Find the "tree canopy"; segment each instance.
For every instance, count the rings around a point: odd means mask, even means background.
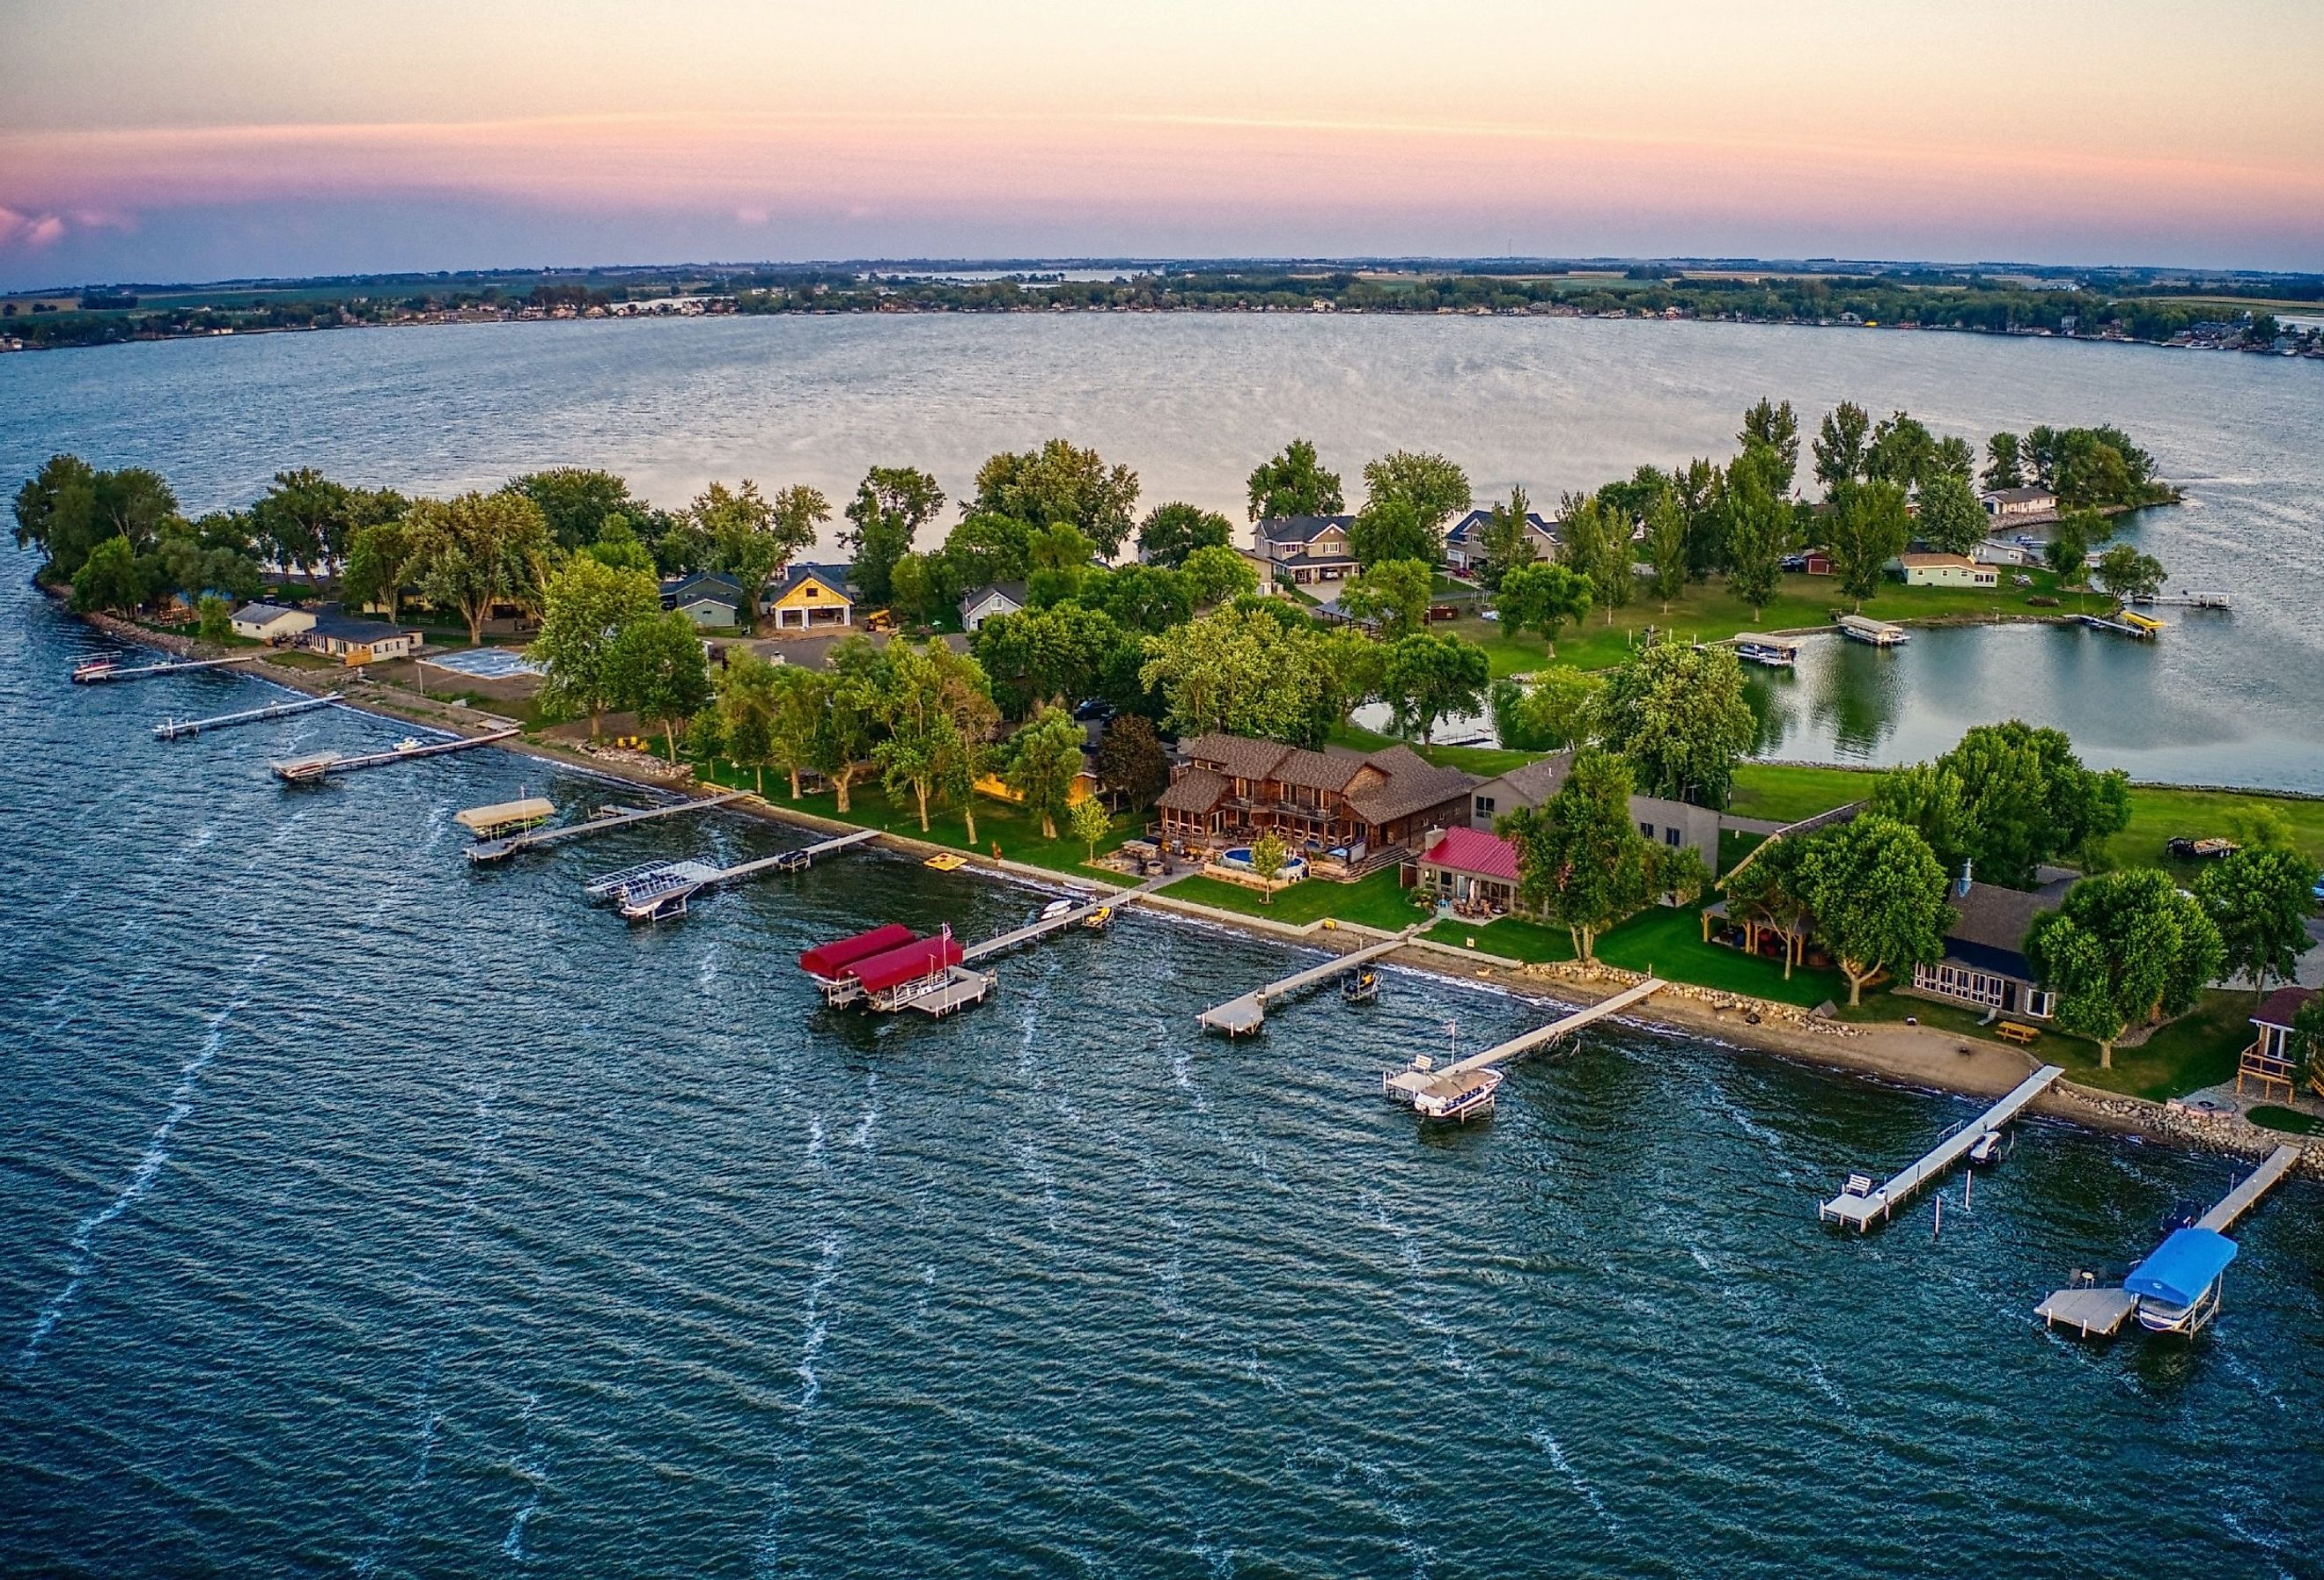
[[[1726,805],[1737,762],[1755,745],[1758,724],[1745,698],[1740,661],[1726,648],[1695,648],[1672,638],[1646,643],[1609,673],[1594,706],[1598,735],[1631,762],[1645,793],[1714,808]]]
[[[1077,527],[1108,559],[1115,554],[1130,533],[1140,481],[1127,466],[1108,466],[1095,450],[1076,447],[1060,438],[1052,438],[1034,451],[995,454],[979,468],[969,511],[1003,516],[1038,528],[1063,522]]]
[[[610,643],[604,660],[604,673],[613,699],[649,725],[663,727],[670,760],[677,761],[676,731],[711,703],[713,691],[700,636],[687,615],[674,611],[632,620],[622,627]]]
[[[2195,894],[2222,940],[2224,968],[2231,977],[2248,977],[2255,991],[2264,992],[2269,978],[2291,981],[2299,957],[2312,945],[2306,926],[2315,906],[2310,893],[2318,877],[2317,866],[2294,849],[2259,847],[2238,850],[2206,868],[2195,884]]]
[[[1816,929],[1831,949],[1849,984],[1849,1004],[1859,1004],[1862,987],[1886,973],[1941,959],[1945,931],[1951,922],[1945,872],[1916,829],[1894,818],[1868,811],[1812,843],[1799,860],[1795,883],[1814,917]]]
[[[1195,550],[1205,547],[1231,545],[1232,526],[1223,515],[1181,501],[1160,504],[1148,514],[1139,531],[1139,555],[1148,565],[1165,568],[1177,568]]]
[[[1522,908],[1569,930],[1577,956],[1592,961],[1597,937],[1647,903],[1653,851],[1630,816],[1628,802],[1632,789],[1629,769],[1618,756],[1593,746],[1579,750],[1558,792],[1538,807],[1517,809],[1499,818],[1495,829],[1515,847],[1518,872],[1517,901]]]
[[[1398,734],[1418,733],[1425,743],[1441,717],[1481,712],[1489,673],[1488,657],[1480,647],[1458,637],[1414,633],[1388,644],[1379,684],[1382,696],[1394,712]]]
[[[549,578],[542,592],[542,626],[526,653],[544,672],[538,696],[543,716],[554,719],[587,716],[593,738],[598,735],[602,712],[614,702],[615,686],[609,656],[622,631],[636,622],[658,618],[661,613],[657,581],[648,571],[611,568],[587,556],[576,556]]]
[[[2155,869],[2131,869],[2088,877],[2068,892],[2060,909],[2037,916],[2028,934],[2024,951],[2056,999],[2053,1019],[2061,1029],[2099,1043],[2101,1068],[2111,1067],[2112,1049],[2132,1024],[2181,1013],[2192,1006],[2203,985],[2218,973],[2226,955],[2220,934],[2199,901],[2180,894],[2169,874]]]
[[[521,494],[501,490],[491,494],[472,492],[447,500],[424,499],[413,502],[405,519],[411,541],[411,560],[421,591],[431,604],[457,611],[466,624],[471,644],[481,643],[483,625],[495,605],[504,604],[530,613],[540,609],[542,587],[555,562],[557,550],[539,507]]]
[[[2038,864],[2070,855],[2089,865],[2098,845],[2128,826],[2128,777],[2119,770],[2101,772],[2084,768],[2064,733],[2013,720],[1970,728],[1952,749],[1931,763],[1885,773],[1873,788],[1872,808],[1915,826],[1950,872],[1958,872],[1964,862],[1987,882],[2017,888],[2032,887]]]
[[[1337,601],[1341,608],[1353,619],[1376,622],[1381,639],[1390,641],[1419,631],[1425,624],[1434,578],[1432,566],[1416,559],[1379,560],[1343,584]]]
[[[1311,631],[1290,627],[1263,610],[1224,608],[1145,640],[1146,661],[1139,671],[1140,686],[1161,696],[1167,725],[1181,735],[1216,731],[1305,744],[1319,739],[1330,695],[1330,677],[1323,662],[1318,637]]]
[[[559,467],[523,475],[512,480],[508,486],[528,497],[540,509],[557,544],[567,551],[577,550],[603,538],[608,519],[619,515],[627,520],[642,510],[630,494],[625,479],[611,472],[577,467]]]
[[[894,601],[891,577],[895,563],[912,551],[919,531],[937,516],[946,499],[933,476],[913,467],[870,467],[844,513],[849,524],[840,541],[853,557],[852,577],[863,601],[872,607],[890,606]]]
[[[1823,544],[1843,593],[1858,602],[1877,593],[1888,561],[1904,552],[1910,540],[1910,526],[1904,485],[1884,478],[1868,482],[1844,481],[1831,489],[1831,508],[1821,518]]]
[[[1514,566],[1504,577],[1494,605],[1504,630],[1514,636],[1530,629],[1541,632],[1554,656],[1555,637],[1567,622],[1578,623],[1590,609],[1592,594],[1588,578],[1565,566],[1550,561]]]
[[[1330,516],[1343,512],[1341,476],[1322,467],[1314,446],[1305,439],[1294,439],[1280,453],[1257,467],[1249,477],[1249,517],[1253,521],[1303,516]]]

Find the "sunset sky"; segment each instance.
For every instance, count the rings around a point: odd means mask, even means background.
[[[846,5],[409,0],[383,8],[258,0],[55,0],[0,10],[0,287],[343,272],[631,262],[993,255],[1682,254],[2147,263],[2324,271],[2324,37],[2313,0],[2218,0],[2210,6],[1975,0],[1748,5],[1671,0],[1656,7],[1459,0],[1435,5],[1021,0],[852,0]]]

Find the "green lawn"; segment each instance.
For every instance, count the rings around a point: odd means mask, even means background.
[[[2140,1047],[2116,1047],[2111,1069],[2100,1069],[2097,1044],[2046,1027],[2026,1051],[2036,1059],[2062,1066],[2070,1078],[2085,1086],[2159,1101],[2233,1079],[2241,1050],[2253,1039],[2247,1018],[2254,1008],[2254,996],[2245,992],[2209,992],[2191,1012],[2161,1028]],[[1847,1019],[1896,1021],[1908,1015],[1960,1036],[1992,1039],[1991,1027],[1979,1025],[1983,1012],[1967,1007],[1880,991],[1868,993],[1861,1010],[1843,1012]]]
[[[1835,610],[1848,610],[1849,604],[1832,577],[1784,575],[1775,598],[1757,614],[1729,594],[1721,579],[1690,585],[1667,610],[1641,587],[1634,602],[1611,614],[1593,610],[1578,626],[1563,630],[1554,653],[1537,633],[1511,638],[1495,623],[1471,616],[1434,628],[1460,635],[1485,648],[1494,676],[1528,671],[1551,661],[1597,670],[1620,662],[1646,627],[1670,631],[1689,641],[1718,641],[1745,631],[1793,630],[1830,625]],[[2074,612],[2075,599],[2060,610],[2030,604],[2034,596],[2056,596],[2053,576],[2034,570],[2031,589],[2006,585],[1997,590],[1909,587],[1885,581],[1878,595],[1863,602],[1860,612],[1871,617],[1899,622],[2052,614]]]
[[[1877,773],[1871,771],[1839,768],[1783,766],[1748,762],[1738,763],[1728,810],[1734,815],[1784,823],[1797,821],[1868,795]]]
[[[1811,1008],[1828,1001],[1845,1003],[1846,983],[1837,971],[1795,968],[1787,982],[1778,963],[1750,957],[1735,949],[1703,942],[1696,909],[1654,906],[1598,939],[1597,955],[1603,963],[1627,970],[1652,973],[1670,980]],[[1478,950],[1530,963],[1559,962],[1574,958],[1568,930],[1506,917],[1483,926],[1452,918],[1435,924],[1426,937],[1460,947],[1473,938]]]
[[[1391,865],[1351,884],[1314,878],[1302,881],[1275,893],[1271,904],[1263,904],[1258,890],[1197,873],[1176,881],[1164,892],[1171,897],[1238,913],[1264,917],[1296,927],[1327,918],[1397,932],[1421,919],[1423,914],[1399,885],[1397,869]]]
[[[910,799],[897,804],[876,781],[854,786],[848,812],[839,813],[833,792],[809,793],[795,802],[788,796],[787,777],[770,771],[765,776],[765,799],[778,809],[788,808],[990,856],[996,843],[1006,859],[1086,877],[1088,847],[1069,836],[1053,841],[1041,838],[1038,823],[1014,804],[980,794],[974,803],[978,839],[971,845],[959,808],[931,808],[931,827],[923,833]],[[701,781],[755,790],[757,777],[724,762],[695,767]],[[1114,829],[1097,845],[1101,855],[1142,832],[1142,818],[1116,815]]]
[[[1351,725],[1336,726],[1327,735],[1327,743],[1368,753],[1407,744],[1425,760],[1438,766],[1456,768],[1486,778],[1493,778],[1538,759],[1545,754],[1497,747],[1452,746],[1398,742],[1395,737]]]
[[[2273,1104],[2255,1106],[2245,1115],[2250,1122],[2263,1128],[2294,1135],[2308,1135],[2324,1128],[2324,1122],[2304,1112]]]

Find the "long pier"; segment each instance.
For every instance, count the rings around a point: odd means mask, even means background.
[[[211,660],[171,661],[130,669],[91,665],[77,668],[70,678],[77,683],[87,684],[106,683],[195,672],[254,661],[263,655],[254,653]]]
[[[2119,1285],[2099,1285],[2094,1273],[2078,1272],[2070,1287],[2054,1291],[2034,1309],[2049,1327],[2063,1323],[2083,1336],[2112,1336],[2136,1309],[2139,1298]],[[2302,1154],[2299,1147],[2279,1145],[2255,1170],[2241,1180],[2193,1226],[2223,1234],[2291,1171]]]
[[[271,763],[272,772],[290,784],[318,782],[330,775],[475,749],[510,739],[521,732],[512,727],[483,735],[456,738],[350,757],[329,753]]]
[[[1436,1075],[1457,1075],[1517,1058],[1539,1047],[1626,1010],[1668,985],[1663,979],[1650,977],[1600,1002],[1572,1012],[1548,1025],[1515,1037],[1480,1053],[1437,1069]]]
[[[1323,964],[1305,969],[1197,1013],[1197,1025],[1234,1037],[1257,1031],[1262,1025],[1268,1003],[1314,985],[1346,969],[1380,956],[1407,945],[1419,929],[1416,925],[1394,938],[1334,957]]]
[[[1056,932],[1080,924],[1102,910],[1132,904],[1175,878],[1175,874],[1148,881],[1131,889],[1106,893],[1056,915],[1035,921],[963,949],[963,963],[973,963],[996,956]]]
[[[742,799],[751,792],[737,790],[702,799],[684,800],[659,807],[624,809],[567,825],[527,830],[512,836],[477,841],[466,848],[467,860],[477,864],[496,863],[524,851],[541,848],[659,819],[703,811]]]
[[[877,837],[878,829],[862,828],[724,869],[693,859],[644,864],[591,880],[584,889],[591,899],[613,901],[628,920],[652,920],[684,914],[692,897],[705,890],[741,882],[773,870],[798,871],[809,866],[816,858]]]
[[[2061,1066],[2043,1066],[1974,1120],[1947,1136],[1937,1146],[1875,1190],[1846,1190],[1819,1206],[1819,1221],[1832,1221],[1866,1232],[1875,1218],[1886,1222],[1896,1206],[1968,1153],[1982,1134],[2004,1125],[2064,1073]]]
[[[157,739],[172,740],[242,725],[290,716],[338,702],[342,694],[335,692],[203,719],[184,721],[167,719],[152,725],[152,733]]]

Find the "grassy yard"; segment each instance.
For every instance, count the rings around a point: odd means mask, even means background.
[[[1737,765],[1729,811],[1737,816],[1785,823],[1797,821],[1868,795],[1877,774],[1871,771],[1820,767],[1798,767],[1745,762]]]
[[[1399,885],[1397,869],[1391,865],[1351,884],[1314,878],[1302,881],[1275,893],[1271,904],[1263,904],[1258,890],[1197,873],[1176,881],[1164,892],[1171,897],[1238,913],[1261,917],[1299,927],[1324,918],[1398,931],[1420,920],[1423,913]]]
[[[1787,982],[1778,963],[1750,957],[1737,950],[1703,941],[1696,909],[1655,906],[1631,919],[1597,940],[1597,956],[1608,965],[1702,986],[1810,1008],[1828,1001],[1845,1002],[1846,982],[1836,971],[1796,968]],[[1440,921],[1425,935],[1434,940],[1464,947],[1471,938],[1478,950],[1530,963],[1561,962],[1575,957],[1565,929],[1506,918],[1481,926],[1454,919]]]
[[[894,801],[876,781],[853,787],[849,812],[837,812],[834,792],[808,793],[794,803],[788,794],[788,778],[770,771],[765,777],[765,797],[770,805],[924,840],[959,850],[990,855],[996,843],[1005,858],[1071,874],[1086,875],[1088,846],[1069,836],[1054,841],[1042,839],[1037,821],[1012,803],[980,795],[974,804],[978,838],[973,845],[968,840],[964,818],[958,807],[931,808],[930,829],[923,833],[911,800]],[[756,775],[723,762],[696,765],[698,780],[734,788],[756,790]],[[1142,819],[1116,815],[1114,829],[1096,845],[1101,855],[1141,833]]]
[[[2161,1028],[2141,1046],[2116,1048],[2111,1069],[2100,1069],[2097,1044],[2047,1028],[2026,1052],[2041,1060],[2063,1066],[2069,1078],[2087,1086],[2157,1101],[2233,1079],[2240,1052],[2253,1039],[2247,1018],[2255,1006],[2252,994],[2241,992],[2209,992],[2190,1013]],[[1991,1038],[1991,1029],[1980,1025],[1980,1011],[1882,991],[1868,993],[1861,1010],[1844,1012],[1847,1019],[1896,1021],[1907,1015],[1959,1035]]]
[[[1460,635],[1485,648],[1494,676],[1529,671],[1552,661],[1589,669],[1605,668],[1622,661],[1646,627],[1668,630],[1689,641],[1716,641],[1747,631],[1777,631],[1829,625],[1834,611],[1850,607],[1833,578],[1786,574],[1774,600],[1757,614],[1728,591],[1722,579],[1690,585],[1665,613],[1662,604],[1645,593],[1611,615],[1593,610],[1579,626],[1563,630],[1554,653],[1537,633],[1512,638],[1497,623],[1469,616],[1434,628]],[[2080,608],[2080,595],[2070,596],[2061,610],[2030,604],[2032,596],[2056,596],[2055,578],[2047,571],[2034,571],[2030,589],[2006,585],[1998,589],[1909,587],[1886,581],[1877,596],[1864,601],[1860,612],[1871,617],[1901,622],[2070,613]]]
[[[2294,1135],[2308,1135],[2324,1128],[2324,1122],[2304,1112],[2274,1104],[2255,1106],[2245,1115],[2252,1123],[2264,1128]]]
[[[1351,725],[1335,727],[1327,737],[1328,744],[1371,753],[1406,743],[1425,760],[1436,766],[1456,768],[1484,778],[1493,778],[1536,760],[1543,754],[1497,747],[1430,745],[1400,742],[1389,735]]]

